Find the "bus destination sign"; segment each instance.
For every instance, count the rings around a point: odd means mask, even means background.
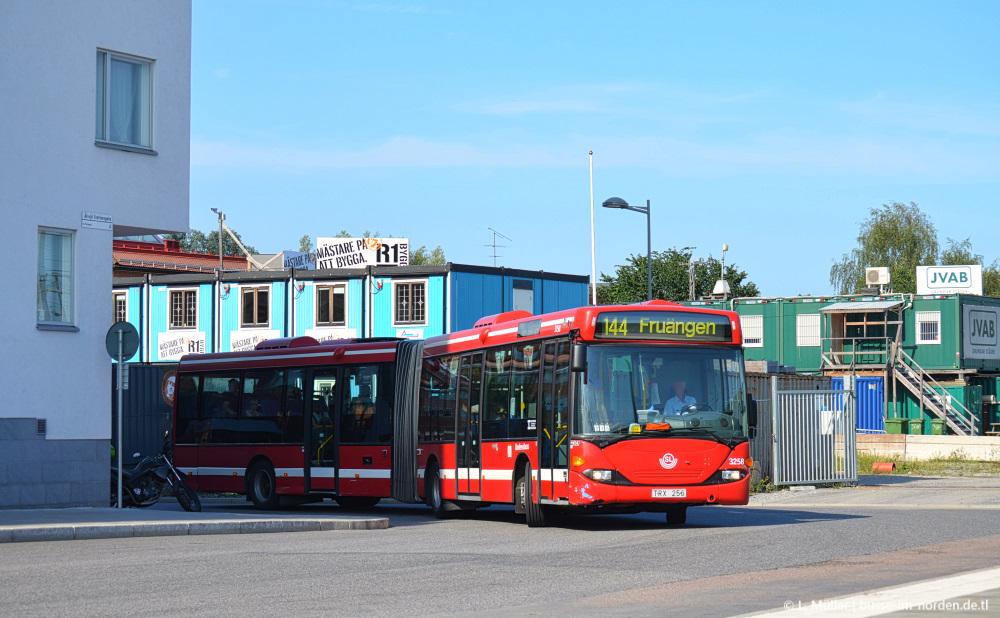
[[[723,315],[669,311],[618,311],[600,313],[597,318],[594,337],[598,339],[623,340],[652,340],[726,343],[733,341],[733,330],[729,318]]]

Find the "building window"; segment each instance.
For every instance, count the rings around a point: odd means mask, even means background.
[[[926,311],[924,312],[916,312],[915,316],[916,322],[916,332],[917,344],[941,344],[940,327],[941,315],[939,311]]]
[[[265,327],[269,325],[269,287],[241,288],[241,327]]]
[[[113,323],[127,321],[127,292],[113,292]]]
[[[170,329],[197,329],[197,290],[171,290],[169,294],[170,304]]]
[[[426,319],[426,282],[394,282],[393,286],[395,295],[394,304],[395,309],[394,322],[398,324],[423,324]]]
[[[37,273],[38,277],[37,298],[37,321],[42,324],[65,325],[72,325],[74,321],[73,300],[74,232],[40,228],[38,232],[38,252]]]
[[[144,149],[152,149],[152,61],[105,51],[97,51],[96,124],[96,139],[101,142],[131,146]]]
[[[821,318],[820,314],[802,314],[796,316],[796,339],[798,347],[819,347],[821,344]]]
[[[743,346],[748,348],[753,347],[763,347],[763,315],[742,315],[740,318],[741,327],[743,338]]]
[[[342,284],[335,285],[316,285],[316,317],[315,322],[316,326],[346,326],[346,286]]]

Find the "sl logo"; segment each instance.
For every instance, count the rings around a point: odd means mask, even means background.
[[[659,463],[663,468],[668,470],[674,468],[677,464],[677,459],[672,453],[666,453],[660,458]]]

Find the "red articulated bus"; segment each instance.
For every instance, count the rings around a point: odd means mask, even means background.
[[[668,524],[684,523],[687,506],[748,503],[750,460],[747,433],[753,415],[745,384],[739,322],[736,313],[655,301],[633,305],[584,307],[535,317],[519,310],[481,319],[474,328],[417,342],[398,340],[329,342],[322,345],[308,338],[265,342],[251,352],[184,357],[178,372],[175,459],[196,489],[246,493],[258,507],[271,508],[283,495],[298,502],[332,497],[345,506],[369,506],[388,496],[403,502],[427,502],[435,515],[497,504],[512,504],[531,526],[544,526],[554,509],[588,512],[665,512]]]

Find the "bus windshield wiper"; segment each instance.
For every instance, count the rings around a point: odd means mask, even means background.
[[[698,433],[706,435],[712,438],[713,440],[731,447],[732,446],[731,442],[734,440],[739,438],[739,436],[723,436],[707,428],[697,427],[674,427],[668,430],[655,430],[658,431],[662,431],[669,434],[686,431],[694,433]]]

